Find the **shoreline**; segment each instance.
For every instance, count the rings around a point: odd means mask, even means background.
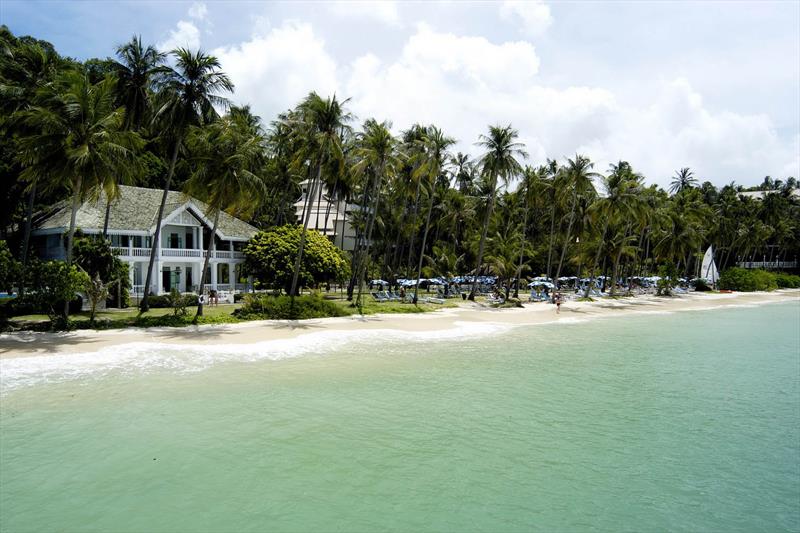
[[[569,301],[562,305],[561,313],[557,315],[555,306],[544,303],[527,304],[524,308],[495,309],[472,303],[421,314],[380,314],[292,321],[278,320],[254,321],[235,324],[216,324],[177,328],[162,328],[106,330],[82,330],[70,332],[21,332],[0,334],[0,360],[30,357],[44,357],[71,354],[89,354],[127,345],[159,347],[163,345],[217,347],[221,348],[241,347],[269,341],[285,341],[320,333],[335,336],[349,337],[353,332],[431,334],[462,330],[468,334],[470,330],[505,329],[551,323],[572,323],[595,319],[636,314],[660,314],[684,311],[697,311],[740,306],[754,306],[785,302],[800,304],[800,289],[787,289],[770,292],[736,293],[694,293],[673,297],[640,296],[616,299],[603,298],[592,302]]]

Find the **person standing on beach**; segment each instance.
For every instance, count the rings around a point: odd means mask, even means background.
[[[555,302],[557,310],[557,314],[560,314],[560,309],[562,302],[562,296],[560,292],[555,294]]]

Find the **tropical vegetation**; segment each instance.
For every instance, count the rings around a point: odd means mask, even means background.
[[[510,124],[490,125],[476,137],[473,155],[454,151],[456,140],[435,124],[414,124],[396,131],[387,119],[367,117],[357,124],[348,98],[311,92],[296,105],[265,123],[246,106],[231,105],[234,86],[215,57],[199,50],[160,51],[135,37],[115,47],[115,57],[79,61],[59,55],[50,43],[14,34],[6,27],[0,28],[0,133],[5,141],[0,151],[1,190],[12,201],[0,216],[0,238],[9,244],[0,250],[0,282],[6,287],[30,287],[21,274],[33,262],[29,236],[37,212],[63,201],[71,210],[64,276],[73,279],[73,263],[84,264],[76,241],[75,212],[82,201],[116,197],[120,183],[132,183],[164,190],[157,218],[163,218],[167,190],[183,190],[207,202],[215,219],[223,211],[245,219],[261,230],[246,248],[247,266],[240,275],[254,275],[259,287],[285,293],[291,302],[305,290],[334,282],[347,287],[347,299],[363,307],[363,286],[368,280],[475,275],[496,275],[507,296],[519,294],[524,276],[607,276],[611,294],[618,292],[617,280],[666,272],[686,279],[698,276],[704,250],[714,245],[718,267],[725,272],[741,262],[796,260],[800,247],[800,208],[795,177],[765,177],[752,195],[734,182],[718,187],[700,177],[699,171],[685,166],[676,171],[667,190],[655,186],[626,159],[601,169],[584,154],[534,161],[527,155],[520,133]],[[320,235],[320,215],[312,222],[312,204],[325,206],[324,226],[333,212],[342,211],[356,231],[355,249],[346,254],[344,234]],[[120,276],[116,268],[94,270],[81,267],[107,285]],[[147,311],[155,298],[145,293],[140,309]],[[150,286],[154,260],[151,254],[145,286]],[[305,199],[300,218],[296,216],[295,202]],[[478,280],[474,280],[469,297],[475,298]],[[741,275],[732,270],[725,281]]]

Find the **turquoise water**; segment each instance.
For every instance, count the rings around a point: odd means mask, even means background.
[[[520,328],[480,337],[397,341],[369,337],[321,354],[271,360],[241,355],[215,362],[211,354],[148,354],[171,361],[151,370],[117,364],[106,372],[47,372],[50,383],[27,382],[12,388],[7,366],[0,415],[0,531],[247,531],[360,531],[679,530],[800,531],[800,306],[793,304],[662,315],[630,315],[586,322]],[[203,367],[176,363],[177,357],[204,359]]]

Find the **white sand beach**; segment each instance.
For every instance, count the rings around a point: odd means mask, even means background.
[[[603,299],[592,302],[566,301],[558,315],[554,305],[543,303],[527,303],[522,309],[496,309],[465,301],[457,308],[448,308],[436,312],[416,314],[386,314],[292,321],[255,321],[236,324],[210,325],[180,328],[137,328],[101,331],[86,330],[58,333],[23,332],[0,335],[0,359],[79,353],[90,353],[128,344],[179,345],[203,345],[209,347],[253,344],[268,341],[292,339],[311,334],[324,333],[332,335],[340,331],[344,337],[354,332],[373,331],[377,334],[389,331],[396,333],[469,332],[472,328],[486,332],[492,326],[503,328],[557,322],[565,323],[640,313],[668,313],[691,310],[703,310],[736,306],[753,306],[792,301],[800,306],[800,290],[781,290],[772,292],[714,294],[695,293],[669,298],[650,296],[614,299]]]

